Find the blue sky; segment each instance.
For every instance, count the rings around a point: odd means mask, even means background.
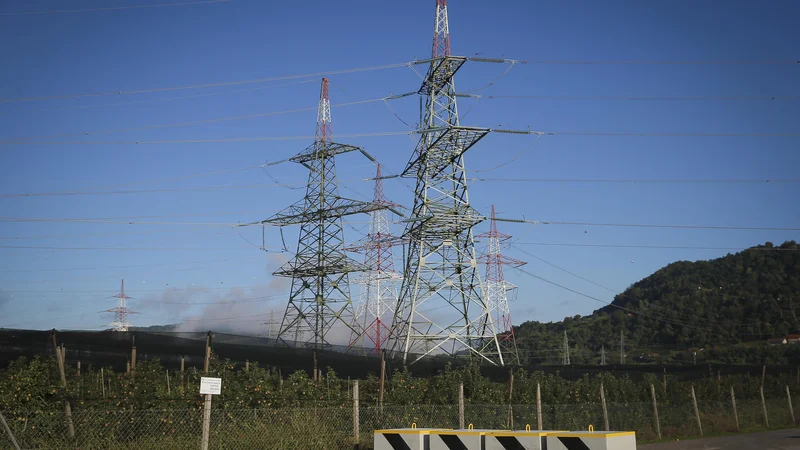
[[[0,103],[0,141],[21,138],[52,144],[0,144],[0,194],[126,189],[161,191],[145,193],[0,198],[3,217],[59,219],[45,222],[0,222],[0,245],[43,248],[0,248],[0,325],[27,328],[101,328],[112,319],[96,312],[111,307],[121,278],[125,278],[137,326],[186,320],[204,329],[213,325],[202,317],[227,318],[243,331],[255,332],[271,310],[282,312],[288,291],[287,281],[270,276],[286,255],[260,252],[261,230],[186,224],[258,221],[302,197],[303,190],[279,186],[259,168],[184,179],[175,177],[253,166],[290,157],[312,140],[152,144],[129,144],[136,141],[201,140],[314,135],[316,112],[309,111],[197,125],[90,133],[316,107],[319,90],[318,76],[274,82],[132,94]],[[67,2],[11,0],[0,5],[1,99],[9,99],[210,84],[401,63],[430,56],[434,0],[395,2],[269,2],[245,0],[191,6],[16,16],[14,12],[109,7],[109,2],[77,0]],[[501,181],[515,178],[672,180],[679,179],[796,179],[800,160],[797,137],[524,136],[491,134],[467,153],[469,176],[493,180],[473,182],[469,197],[478,210],[488,215],[491,203],[505,217],[578,222],[800,228],[797,183],[545,183]],[[533,64],[508,66],[468,62],[456,76],[458,89],[486,96],[571,96],[576,98],[484,98],[459,102],[463,125],[565,132],[698,133],[796,133],[800,119],[799,64]],[[789,1],[717,5],[709,2],[539,2],[510,0],[505,2],[451,1],[449,6],[453,54],[547,61],[640,61],[797,60],[799,4]],[[707,259],[725,255],[727,250],[620,248],[533,245],[544,243],[741,247],[798,238],[798,232],[628,228],[503,224],[500,230],[520,238],[507,254],[530,262],[525,270],[610,302],[612,294],[527,256],[520,249],[618,291],[673,261]],[[548,321],[590,312],[602,305],[511,270],[506,277],[521,288],[511,311],[516,320]],[[333,137],[339,134],[407,131],[418,119],[418,99],[409,97],[391,102],[391,110],[381,101],[333,108]],[[332,104],[373,100],[418,89],[419,77],[403,67],[330,76]],[[408,136],[337,138],[368,150],[391,172],[401,172],[415,145]],[[366,159],[350,154],[338,160],[343,195],[369,199],[373,187],[363,180],[375,171]],[[269,169],[269,175],[286,187],[303,187],[307,173],[298,165],[283,164]],[[387,198],[410,207],[413,196],[405,184],[386,181]],[[366,217],[352,217],[344,230],[348,240],[357,240],[366,229]],[[166,191],[224,185],[258,187],[199,191]],[[107,218],[118,223],[64,223],[66,219]],[[279,250],[280,235],[268,230],[267,245]],[[287,246],[295,247],[296,230],[286,230]],[[114,6],[145,5],[159,2],[119,1]],[[674,97],[729,97],[734,99],[678,100]],[[234,299],[240,302],[221,306],[183,303],[211,303]],[[55,250],[50,248],[113,248],[122,250]],[[633,100],[629,97],[668,97],[674,100]]]

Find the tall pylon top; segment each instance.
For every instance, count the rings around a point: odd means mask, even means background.
[[[133,298],[126,295],[124,289],[124,278],[121,282],[120,293],[112,297],[115,298],[124,299],[128,299]]]
[[[331,141],[331,116],[330,101],[328,87],[328,78],[322,78],[321,89],[320,94],[315,142],[329,144]]]
[[[436,0],[436,8],[432,52],[432,58],[442,57],[451,55],[451,51],[449,30],[447,8],[447,0]]]

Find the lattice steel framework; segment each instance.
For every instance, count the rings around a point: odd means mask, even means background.
[[[391,234],[388,210],[375,210],[370,213],[369,233],[362,240],[348,250],[363,250],[365,254],[364,263],[368,270],[355,281],[361,285],[360,298],[356,310],[356,324],[354,328],[359,331],[361,343],[364,347],[373,349],[377,354],[385,347],[391,332],[392,315],[396,308],[398,296],[398,284],[402,277],[394,268],[394,257],[392,248],[398,239]],[[384,195],[381,168],[379,163],[376,171],[373,204],[393,208],[399,206],[386,200]],[[360,338],[354,334],[351,346]]]
[[[120,331],[127,332],[132,325],[127,318],[131,314],[138,314],[137,312],[130,310],[127,306],[127,300],[133,298],[125,294],[124,287],[124,278],[121,282],[120,293],[109,298],[114,298],[118,299],[118,306],[104,311],[105,312],[111,312],[115,314],[114,320],[109,326],[115,331]]]
[[[485,292],[486,304],[495,323],[501,348],[506,357],[506,362],[520,363],[510,310],[509,299],[509,293],[516,293],[517,286],[505,280],[504,273],[504,266],[515,267],[520,267],[528,263],[523,261],[505,256],[501,252],[501,242],[512,237],[498,231],[494,204],[491,208],[490,230],[475,237],[487,240],[486,253],[480,258],[486,265]]]
[[[432,55],[429,68],[419,92],[421,96],[420,140],[402,176],[416,179],[414,206],[404,234],[409,244],[400,298],[394,320],[393,352],[402,354],[403,360],[414,362],[432,353],[462,354],[467,353],[503,366],[504,361],[492,318],[486,304],[474,246],[472,227],[484,220],[469,203],[463,154],[490,131],[486,129],[460,126],[453,76],[467,59],[451,55],[446,0],[437,0]]]
[[[288,345],[305,346],[322,349],[330,345],[345,343],[354,330],[352,326],[354,313],[350,292],[349,273],[366,270],[365,266],[346,255],[342,222],[343,216],[381,210],[386,206],[341,197],[338,192],[335,156],[356,150],[374,161],[362,148],[331,142],[331,114],[327,79],[323,79],[319,103],[315,143],[289,160],[303,165],[309,171],[306,194],[304,198],[268,219],[248,225],[265,224],[280,226],[301,225],[296,255],[272,274],[293,279],[286,309],[276,336],[277,341]],[[336,328],[341,329],[341,336],[329,336]]]

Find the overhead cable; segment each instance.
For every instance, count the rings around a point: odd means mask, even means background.
[[[470,61],[477,62],[510,64],[553,65],[787,65],[800,64],[800,59],[793,58],[788,59],[713,60],[636,60],[614,59],[578,60],[558,60],[554,59],[548,60],[524,60],[504,58],[482,58],[473,56],[465,58]],[[415,61],[414,64],[426,64],[432,60],[425,60]]]
[[[700,246],[657,245],[618,244],[602,244],[580,243],[563,243],[541,242],[515,242],[514,245],[549,246],[576,247],[615,248],[657,249],[695,250],[709,250],[732,251],[800,251],[800,248],[760,247],[722,247]]]
[[[251,79],[213,83],[155,88],[132,90],[125,90],[59,95],[0,99],[0,103],[10,103],[15,102],[78,98],[87,97],[94,97],[116,95],[127,95],[160,92],[228,86],[260,83],[298,79],[354,73],[381,70],[395,68],[406,67],[409,63],[400,63],[380,65],[365,67],[292,75]]]
[[[0,16],[40,15],[89,12],[113,11],[154,8],[185,6],[220,3],[227,3],[234,0],[199,0],[187,2],[154,4],[110,7],[92,8],[65,10],[56,10],[34,11],[0,13]]]
[[[480,177],[476,178],[469,178],[470,181],[491,182],[520,182],[543,183],[581,183],[612,184],[631,184],[635,183],[650,184],[656,184],[661,183],[668,184],[672,183],[677,184],[683,183],[687,184],[724,183],[732,184],[741,183],[800,183],[800,179],[563,179],[541,178],[487,178]]]
[[[0,146],[25,145],[141,145],[159,145],[182,144],[213,143],[261,142],[270,141],[313,140],[315,136],[304,135],[300,136],[260,137],[227,138],[215,139],[188,139],[184,140],[118,141],[0,141]],[[394,131],[390,132],[359,133],[347,134],[337,134],[337,138],[399,136],[413,134],[413,131]]]
[[[136,127],[131,127],[90,131],[42,136],[19,138],[9,138],[0,140],[0,143],[11,143],[28,141],[36,139],[49,139],[63,137],[71,137],[107,133],[113,133],[177,127],[189,126],[247,119],[310,111],[316,111],[318,107],[312,107],[253,114],[209,119],[165,124],[160,124]],[[338,107],[364,104],[376,102],[384,100],[384,98],[377,98],[375,99],[363,100],[337,104],[332,106]]]

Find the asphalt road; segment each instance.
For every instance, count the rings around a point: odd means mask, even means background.
[[[720,437],[698,439],[665,443],[652,444],[637,446],[638,450],[749,450],[753,449],[762,450],[800,450],[800,428],[793,429],[756,433],[735,435]]]

